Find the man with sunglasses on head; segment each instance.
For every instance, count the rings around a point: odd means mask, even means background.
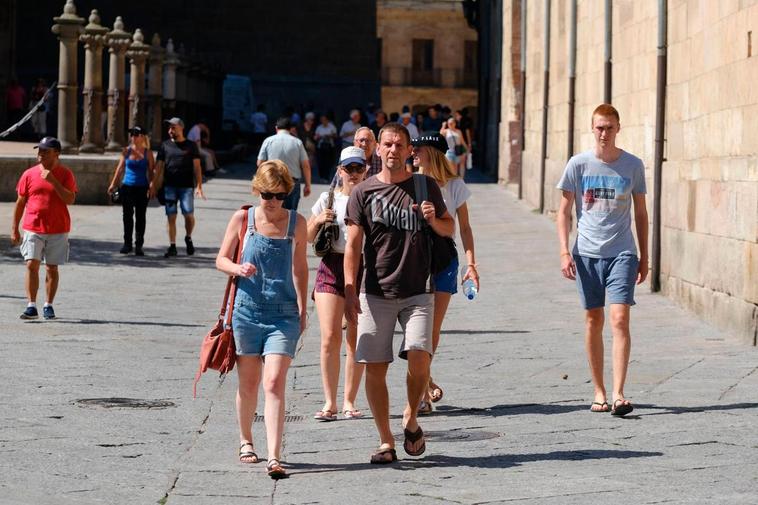
[[[348,226],[344,263],[345,281],[345,312],[348,322],[359,325],[355,361],[366,364],[366,394],[380,438],[379,448],[370,458],[372,464],[388,464],[397,460],[394,438],[390,427],[389,400],[386,378],[389,365],[393,360],[393,340],[395,325],[400,322],[404,335],[398,356],[408,361],[407,386],[407,401],[403,415],[404,449],[408,455],[419,456],[425,452],[424,434],[417,421],[417,410],[428,384],[432,350],[432,332],[434,309],[434,286],[431,268],[430,237],[423,227],[428,226],[441,236],[453,236],[455,223],[447,210],[440,189],[434,180],[420,175],[427,188],[427,200],[421,201],[416,193],[416,182],[404,166],[411,153],[411,140],[407,129],[398,123],[387,123],[379,133],[379,150],[383,171],[356,186],[350,194],[345,221]],[[360,287],[356,285],[362,245],[364,262],[363,278]]]
[[[290,133],[290,129],[294,126],[289,117],[283,116],[276,121],[276,134],[265,139],[258,154],[257,167],[267,160],[281,160],[287,167],[295,183],[294,187],[283,203],[283,208],[296,211],[300,200],[300,182],[304,180],[303,196],[308,197],[311,192],[311,169],[308,155],[302,142],[297,136]]]
[[[69,248],[68,239],[71,223],[67,206],[73,204],[78,190],[74,176],[70,169],[59,163],[61,145],[57,138],[44,137],[36,147],[38,164],[26,170],[22,175],[17,185],[18,196],[14,210],[11,232],[11,244],[16,245],[21,244],[20,250],[26,263],[26,280],[25,284],[28,303],[27,307],[21,315],[21,319],[38,319],[36,300],[39,283],[39,268],[44,258],[46,273],[45,285],[46,291],[46,302],[43,308],[43,317],[48,320],[56,317],[52,306],[57,290],[59,278],[58,267],[67,261]],[[24,237],[22,243],[18,226],[23,214]]]
[[[165,121],[169,125],[168,130],[169,140],[162,143],[158,151],[155,175],[150,185],[150,196],[153,197],[162,184],[165,195],[165,211],[168,222],[169,247],[163,257],[167,258],[178,255],[176,244],[176,226],[178,207],[179,205],[183,214],[186,233],[185,240],[187,255],[193,255],[195,250],[191,236],[195,225],[194,208],[194,195],[205,199],[202,187],[202,170],[200,160],[200,155],[197,144],[187,139],[184,135],[184,123],[180,118],[174,117]]]

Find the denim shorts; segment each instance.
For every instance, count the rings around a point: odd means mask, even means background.
[[[584,308],[588,310],[605,306],[607,290],[609,304],[616,304],[635,305],[634,293],[638,272],[639,260],[635,254],[623,254],[610,258],[590,258],[574,254],[574,259],[576,266],[576,279],[578,291]]]
[[[188,188],[165,186],[164,188],[166,205],[165,203],[165,211],[166,215],[177,215],[177,202],[179,203],[183,215],[193,214],[194,210],[194,188]]]
[[[449,148],[445,155],[447,159],[456,164],[459,162],[459,157],[455,152],[454,150],[451,150]]]
[[[288,355],[291,359],[295,356],[300,335],[300,318],[297,304],[278,304],[256,305],[245,293],[239,292],[235,301],[232,323],[237,356],[255,355],[264,356],[270,354]]]
[[[434,280],[435,292],[443,292],[453,294],[457,293],[459,262],[458,258],[455,257],[447,268],[434,276]]]

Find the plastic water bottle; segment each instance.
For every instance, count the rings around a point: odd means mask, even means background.
[[[468,265],[464,265],[461,269],[461,278],[463,282],[462,285],[462,291],[468,300],[473,300],[476,296],[478,291],[475,283],[473,279],[469,279],[463,280],[464,277],[468,269]]]

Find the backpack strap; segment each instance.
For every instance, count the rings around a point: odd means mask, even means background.
[[[423,174],[414,173],[412,175],[414,182],[414,186],[415,200],[418,206],[418,217],[422,227],[426,227],[426,223],[421,212],[420,206],[422,202],[428,199],[427,178]]]

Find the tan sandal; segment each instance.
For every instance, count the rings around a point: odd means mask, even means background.
[[[274,479],[283,479],[288,477],[287,473],[281,465],[278,459],[273,458],[273,459],[268,460],[266,467],[267,472],[268,476]]]

